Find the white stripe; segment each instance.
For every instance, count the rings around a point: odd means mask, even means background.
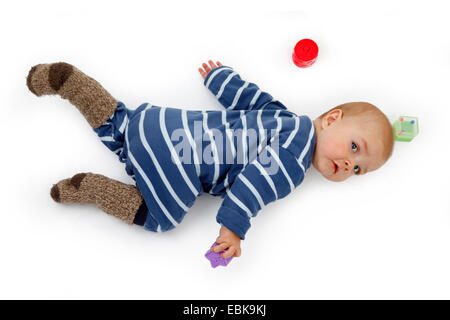
[[[275,113],[274,117],[277,121],[277,127],[276,127],[274,135],[271,138],[270,143],[277,137],[281,129],[282,123],[281,118],[279,118],[279,114],[281,110],[277,110]]]
[[[227,67],[223,67],[223,68],[213,71],[213,72],[209,78],[205,86],[208,88],[209,88],[209,86],[213,78],[222,71],[225,70],[232,70],[231,68]]]
[[[225,177],[224,182],[224,187],[226,190],[229,186],[229,184],[228,177],[229,171],[228,171]]]
[[[247,156],[248,151],[247,140],[247,127],[246,122],[245,111],[241,109],[240,113],[242,120],[243,128],[242,135],[243,155],[243,166],[240,171],[238,175],[244,170],[246,166],[248,161]],[[224,187],[228,187],[229,186],[228,175],[230,171],[227,172],[224,182]]]
[[[230,142],[230,146],[233,158],[234,159],[236,155],[236,152],[233,139],[232,133],[230,129],[230,125],[226,120],[226,115],[227,111],[223,110],[222,113],[222,122],[225,126],[225,130],[227,137]]]
[[[147,141],[144,131],[144,125],[145,114],[148,109],[148,106],[144,111],[140,113],[139,132],[140,138],[143,145],[145,149],[150,156],[155,166],[160,177],[164,183],[165,186],[168,190],[171,195],[177,203],[184,211],[188,211],[189,209],[178,196],[175,191],[174,191],[165,174],[156,157]],[[196,195],[196,193],[193,194]]]
[[[243,162],[244,168],[248,161],[247,156],[248,151],[247,140],[247,125],[245,112],[243,109],[241,112],[242,124],[243,128],[242,135],[243,155]]]
[[[230,109],[234,109],[237,104],[240,97],[242,93],[242,92],[249,84],[246,80],[243,86],[239,88],[235,96],[232,105],[228,108]]]
[[[256,161],[252,164],[254,164],[256,168],[260,171],[261,175],[263,175],[266,180],[274,193],[275,197],[275,199],[278,199],[278,195],[273,181],[269,174],[267,173],[265,169],[259,162]]]
[[[299,164],[303,171],[304,173],[305,171],[305,169],[302,163],[303,159],[308,151],[309,150],[313,135],[314,135],[314,127],[313,123],[312,123],[307,143],[302,151],[302,152],[297,160]]]
[[[229,192],[227,194],[232,201],[244,211],[246,212],[249,218],[253,217],[251,212],[229,189]]]
[[[240,175],[239,177],[243,182],[250,190],[256,198],[258,201],[261,209],[264,205],[264,203],[261,197],[261,196],[257,190],[254,186],[244,175]]]
[[[115,142],[115,139],[111,136],[103,136],[99,138],[102,139],[100,140],[107,142]]]
[[[282,146],[283,148],[287,148],[289,146],[297,132],[298,131],[300,122],[299,117],[295,116],[295,127],[293,131],[291,133],[288,138]]]
[[[225,177],[224,182],[224,188],[229,188],[229,177],[230,171],[229,169]],[[242,172],[242,169],[244,169],[243,167],[240,172],[238,173]]]
[[[197,176],[200,176],[199,157],[198,159],[197,147],[195,142],[191,134],[187,121],[187,113],[186,109],[181,111],[182,116],[182,120],[183,126],[190,144],[192,148],[194,159],[194,163],[196,170]]]
[[[123,133],[125,128],[128,122],[128,117],[126,113],[125,116],[121,125],[119,129],[119,131],[122,135]]]
[[[231,72],[233,73],[229,74],[225,81],[223,82],[219,91],[216,95],[216,98],[219,99],[223,93],[226,86],[237,73],[235,72]]]
[[[291,192],[295,188],[293,183],[283,164],[278,156],[271,146],[267,146],[268,149],[277,162],[281,169],[284,175],[288,181],[290,186]]]
[[[179,224],[174,219],[160,200],[151,182],[134,157],[129,147],[128,134],[128,130],[126,130],[126,135],[125,135],[128,148],[128,155],[135,168],[136,168],[141,176],[144,180],[148,188],[152,194],[154,198],[165,215],[174,226],[176,226]]]
[[[161,232],[161,227],[158,223],[158,226],[156,232]]]
[[[236,152],[235,148],[232,134],[230,129],[229,128],[229,124],[230,123],[226,122],[226,110],[222,111],[222,123],[223,123],[225,127],[225,131],[228,139],[229,142],[230,140],[230,146],[233,158],[233,162],[236,156]],[[230,171],[228,171],[225,177],[223,186],[226,190],[229,189],[229,179],[228,179]]]
[[[305,170],[305,169],[302,163],[303,162],[299,160],[301,159],[297,159],[297,161],[299,165],[303,172],[304,174]]]
[[[121,147],[113,151],[115,153],[120,153],[123,149],[123,147]]]
[[[249,105],[249,109],[252,109],[257,100],[261,93],[261,91],[262,90],[258,89],[255,94]]]
[[[265,130],[263,126],[262,119],[262,110],[258,110],[257,120],[257,124],[259,129],[260,135],[260,143],[257,150],[258,150],[258,153],[262,152],[260,151],[266,146],[262,144],[265,143],[266,136],[265,135]]]
[[[263,109],[269,104],[276,101],[276,100],[273,99],[267,102],[259,108],[262,110]]]
[[[197,196],[199,193],[198,191],[192,183],[187,175],[181,162],[178,155],[177,154],[169,137],[165,123],[164,114],[165,116],[165,108],[160,108],[160,116],[159,120],[161,131],[162,133],[167,146],[169,148],[172,158],[177,166],[180,173],[193,194]]]
[[[210,139],[210,142],[213,154],[214,160],[214,175],[213,179],[212,184],[214,187],[216,185],[219,174],[219,162],[216,145],[213,137],[208,128],[207,123],[208,115],[206,111],[202,111],[203,115],[203,125],[205,132],[209,135]],[[212,192],[212,187],[211,190]]]
[[[224,181],[224,186],[227,190],[230,187],[229,182],[229,178],[230,170],[229,170],[226,175]],[[243,167],[239,173],[238,174],[238,175],[242,172],[245,167]]]

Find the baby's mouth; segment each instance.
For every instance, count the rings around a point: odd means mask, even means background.
[[[333,161],[334,165],[334,173],[336,173],[340,170],[339,169],[338,165],[334,162]]]

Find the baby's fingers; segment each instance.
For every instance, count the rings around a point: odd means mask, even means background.
[[[226,243],[221,243],[223,244],[220,244],[212,248],[212,251],[215,252],[219,252],[224,250],[228,248],[230,246]]]
[[[208,62],[211,68],[212,69],[217,68],[217,65],[211,60],[208,61]]]
[[[208,60],[209,65],[209,67],[207,63],[202,63],[202,67],[204,68],[199,68],[198,70],[201,75],[205,80],[207,76],[213,69],[222,66],[222,63],[218,61],[216,63],[218,64],[215,64],[212,60]]]
[[[218,62],[217,60],[216,64],[211,60],[208,61],[208,62],[210,65],[211,69],[214,69],[218,67],[222,66],[222,65],[219,60]]]
[[[234,255],[234,254],[236,250],[232,245],[226,252],[222,254],[222,257],[226,259],[227,258],[229,258]]]
[[[207,74],[202,68],[199,68],[198,70],[202,77],[205,79]]]
[[[205,63],[202,64],[202,65],[207,75],[211,70],[211,68]]]

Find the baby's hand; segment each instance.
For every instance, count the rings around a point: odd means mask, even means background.
[[[202,67],[205,69],[199,68],[198,70],[203,78],[204,79],[205,79],[209,72],[214,69],[223,65],[218,61],[217,60],[217,65],[211,60],[208,61],[208,62],[210,66],[209,66],[205,63],[202,64]]]
[[[211,249],[214,252],[218,252],[228,249],[221,256],[226,259],[232,256],[237,257],[241,256],[240,240],[241,241],[240,237],[233,232],[229,229],[224,226],[222,226],[220,230],[220,234],[216,241],[219,244]]]

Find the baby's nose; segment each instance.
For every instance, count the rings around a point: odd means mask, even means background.
[[[344,169],[345,171],[349,171],[351,169],[352,165],[350,161],[349,160],[345,160],[344,163]]]

